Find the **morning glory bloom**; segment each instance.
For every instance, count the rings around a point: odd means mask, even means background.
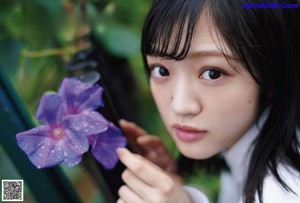
[[[102,129],[108,129],[108,122],[99,112],[95,111],[98,107],[103,106],[102,96],[103,88],[96,84],[95,85],[87,83],[84,83],[79,80],[75,78],[65,78],[62,83],[59,90],[58,94],[62,96],[65,102],[63,104],[63,115],[70,115],[83,114],[80,116],[86,117],[73,123],[74,127],[75,126],[85,125],[85,128],[83,128],[86,132],[85,133],[93,134],[93,129],[90,128],[99,127]],[[95,121],[99,125],[99,126],[95,125]],[[83,119],[86,122],[82,122]]]
[[[84,83],[77,79],[73,78],[65,78],[63,81],[58,94],[62,96],[65,100],[66,102],[64,103],[65,107],[64,108],[65,112],[63,113],[68,114],[77,114],[89,111],[96,110],[98,107],[103,106],[102,96],[103,90],[103,88],[96,84],[95,85],[87,83]]]
[[[45,124],[24,132],[17,134],[17,142],[20,148],[26,153],[33,164],[39,168],[44,168],[56,165],[64,161],[70,167],[78,164],[81,160],[82,154],[88,151],[89,145],[87,135],[100,133],[107,130],[108,125],[102,125],[96,120],[87,120],[87,116],[83,114],[70,115],[66,116],[63,113],[64,100],[60,95],[54,94],[45,94],[42,98],[36,114],[37,119],[44,122]]]
[[[84,83],[74,78],[65,78],[57,94],[44,94],[41,100],[36,114],[36,118],[45,124],[27,131],[16,134],[18,146],[26,153],[33,164],[39,168],[47,168],[64,162],[70,167],[77,165],[81,160],[83,153],[87,152],[89,148],[89,144],[92,145],[92,153],[97,161],[101,163],[106,169],[110,169],[114,167],[118,160],[116,148],[126,146],[126,139],[118,128],[104,118],[100,113],[95,110],[103,106],[102,96],[103,88],[98,85]]]
[[[126,138],[122,134],[121,130],[112,123],[110,123],[108,130],[105,131],[99,134],[89,136],[89,141],[92,146],[92,153],[95,159],[106,169],[112,169],[116,165],[118,161],[118,157],[116,152],[117,148],[126,146],[127,142]]]

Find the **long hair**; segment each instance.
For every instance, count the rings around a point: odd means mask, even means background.
[[[277,167],[279,163],[284,163],[300,172],[300,146],[296,131],[300,124],[300,113],[300,9],[268,8],[253,8],[249,9],[242,7],[246,0],[154,0],[145,22],[142,35],[142,51],[144,62],[147,67],[146,56],[149,55],[178,60],[182,60],[187,55],[192,42],[195,27],[201,14],[205,10],[214,24],[220,39],[224,40],[236,58],[240,60],[245,69],[249,72],[260,87],[260,113],[268,106],[270,106],[270,112],[265,124],[253,144],[253,150],[243,195],[245,203],[253,203],[257,192],[260,202],[262,202],[262,194],[264,177],[270,172],[286,191],[293,192],[280,176]],[[279,6],[284,2],[300,6],[300,1],[294,0],[277,2]],[[252,0],[251,4],[263,4],[263,0]],[[184,28],[187,34],[183,35]]]

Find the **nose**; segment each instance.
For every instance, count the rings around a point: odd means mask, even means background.
[[[184,81],[186,82],[181,82],[177,84],[173,91],[172,97],[171,100],[171,108],[174,113],[178,116],[189,116],[196,115],[200,113],[202,109],[201,101],[200,101],[198,89],[189,81]]]

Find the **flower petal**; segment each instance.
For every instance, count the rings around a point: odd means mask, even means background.
[[[28,155],[32,153],[39,147],[45,143],[50,142],[47,140],[51,139],[49,136],[50,130],[49,126],[43,125],[37,127],[27,131],[19,133],[16,135],[17,143],[22,150]]]
[[[79,114],[67,116],[65,120],[65,126],[75,132],[85,136],[101,133],[107,130],[109,125],[108,121],[99,113],[95,111],[90,111]]]
[[[19,146],[28,156],[31,161],[37,168],[41,168],[50,167],[58,164],[62,162],[63,160],[63,156],[60,156],[56,154],[51,153],[56,146],[56,141],[50,136],[50,132],[51,130],[49,126],[42,125],[30,130],[20,133],[16,135],[17,139],[17,142]]]
[[[85,110],[96,110],[98,107],[103,106],[102,96],[103,92],[103,88],[98,85],[94,85],[94,86],[90,88],[83,93],[82,93],[78,99],[79,107],[79,111],[81,112]]]
[[[61,143],[61,147],[63,151],[64,160],[67,164],[70,167],[76,165],[81,161],[81,157],[83,153],[87,152],[89,148],[89,144],[86,136],[82,136],[80,133],[76,133],[70,130],[65,130],[66,136]]]
[[[58,94],[62,96],[64,98],[66,107],[64,111],[68,114],[76,114],[77,109],[75,102],[78,96],[79,92],[77,87],[79,82],[78,80],[74,79],[65,78],[62,82],[62,83],[59,89],[59,93]]]
[[[72,167],[80,163],[82,159],[82,155],[81,155],[77,157],[74,157],[66,158],[65,161],[68,167]]]
[[[58,125],[61,119],[62,109],[63,100],[62,100],[61,96],[60,96],[56,94],[51,94],[47,93],[49,94],[44,94],[42,98],[41,99],[36,115],[36,118],[41,121],[51,126]]]
[[[70,130],[66,130],[66,134],[65,147],[66,148],[68,149],[64,151],[67,152],[69,151],[67,150],[73,150],[71,151],[75,154],[71,154],[69,152],[67,156],[72,157],[76,157],[88,151],[89,146],[88,141],[86,136],[82,136],[81,134],[77,133],[74,132]]]
[[[119,128],[118,128],[111,123],[110,124],[109,129],[106,131],[100,134],[96,135],[92,148],[92,153],[95,159],[102,164],[104,168],[108,169],[112,169],[116,164],[118,160],[118,157],[116,151],[117,148],[126,146],[127,142],[126,138],[122,135],[122,133]]]
[[[84,83],[77,79],[73,78],[65,78],[63,81],[61,86],[59,90],[59,94],[66,100],[66,114],[77,114],[84,110],[94,110],[98,108],[99,106],[103,105],[102,99],[101,97],[103,90],[100,86],[87,83]]]
[[[95,138],[96,140],[97,135],[93,134],[94,135],[90,135],[86,138],[88,138],[89,145],[91,145],[92,146],[94,142]]]
[[[53,142],[52,143],[45,146],[46,147],[41,147],[36,150],[35,153],[31,154],[29,157],[30,160],[39,168],[46,168],[54,166],[60,164],[64,160],[62,148],[59,146],[55,140],[50,140]]]

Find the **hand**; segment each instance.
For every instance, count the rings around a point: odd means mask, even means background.
[[[133,123],[122,119],[121,121],[120,119],[120,125],[124,133],[128,140],[130,146],[134,152],[139,154],[141,155],[152,162],[156,165],[160,167],[164,170],[171,173],[175,173],[176,169],[176,163],[173,158],[171,154],[167,148],[157,136],[149,135],[145,130]]]
[[[121,161],[127,168],[122,174],[122,178],[125,183],[126,184],[119,189],[119,194],[120,198],[116,203],[191,203],[187,194],[183,189],[182,185],[168,173],[164,171],[153,163],[141,156],[136,154],[131,153],[128,149],[123,148],[117,150],[119,157]]]

